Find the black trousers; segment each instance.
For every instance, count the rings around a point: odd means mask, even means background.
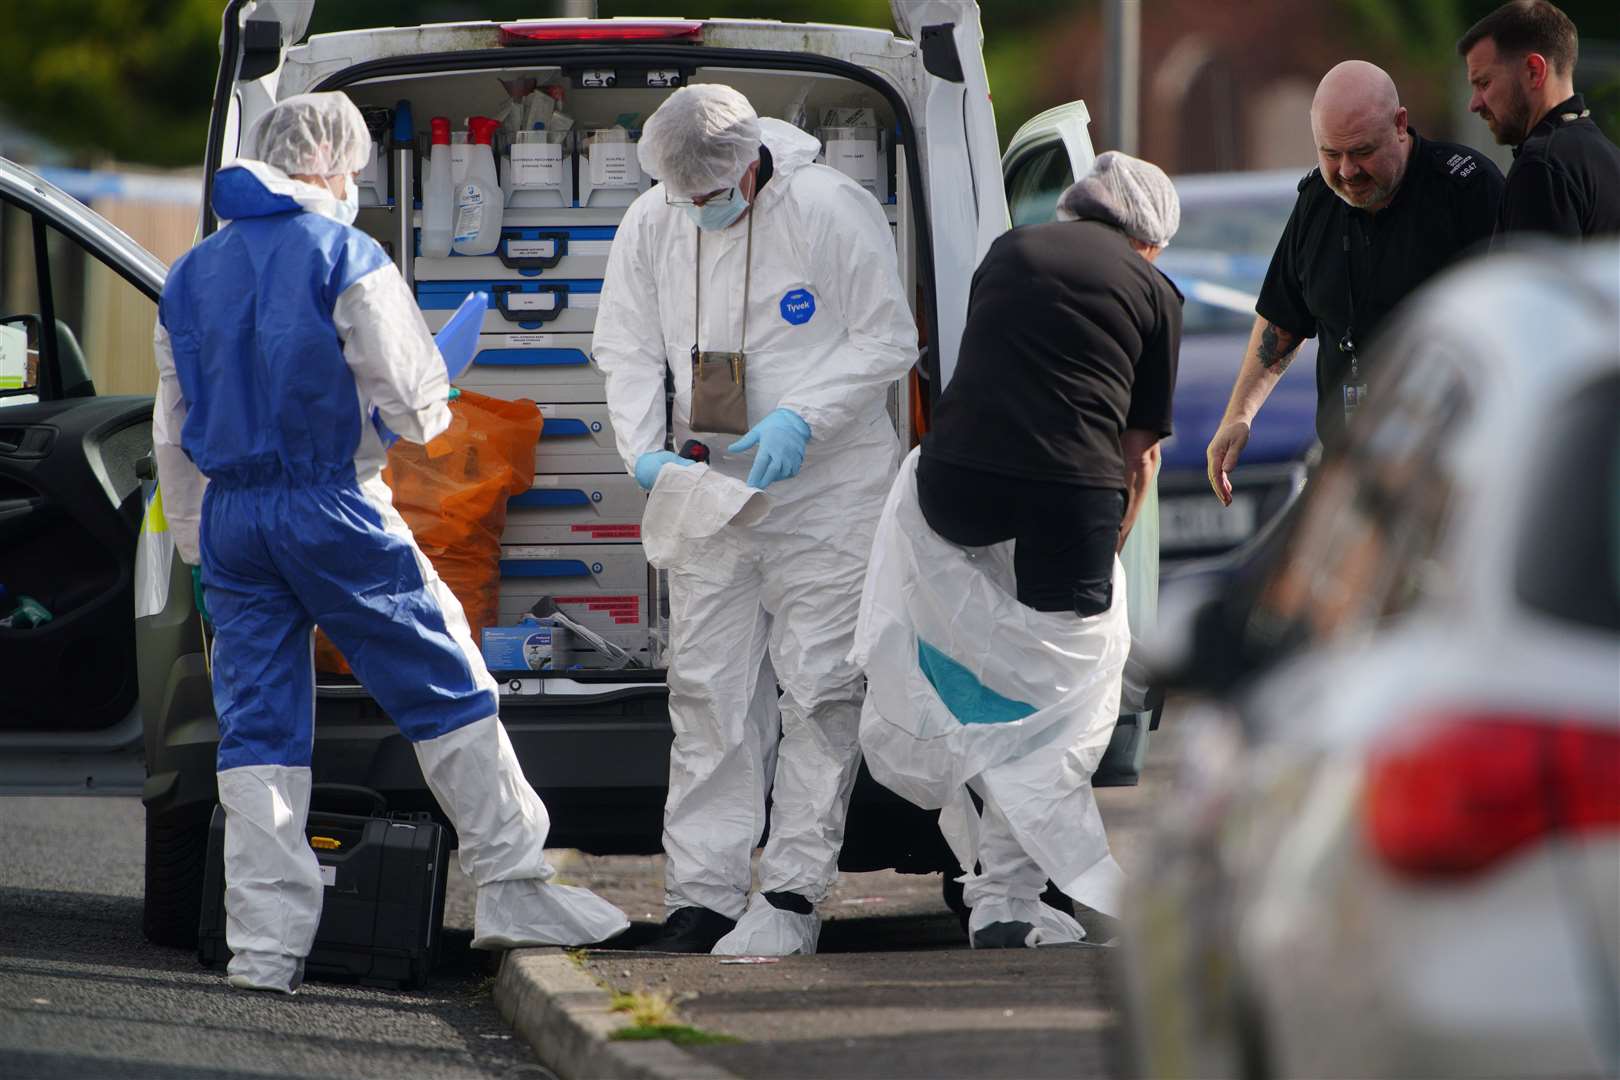
[[[930,528],[949,542],[966,547],[982,547],[1009,540],[1015,541],[1014,562],[1018,602],[1039,611],[1071,611],[1080,616],[1093,616],[1111,607],[1114,555],[1126,502],[1123,489],[1085,487],[1054,481],[1011,477],[930,458],[925,450],[918,461],[917,478],[920,509]]]

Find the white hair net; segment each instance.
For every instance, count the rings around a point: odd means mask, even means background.
[[[1115,151],[1107,151],[1097,157],[1093,170],[1068,188],[1059,198],[1057,212],[1060,220],[1090,219],[1103,221],[1117,227],[1139,242],[1159,247],[1167,245],[1178,229],[1180,221],[1179,197],[1169,177],[1155,164]]]
[[[677,89],[644,123],[637,156],[644,170],[679,195],[700,195],[735,184],[759,155],[761,131],[756,112],[747,99],[732,87],[718,84],[700,84]]]
[[[334,176],[356,172],[366,165],[370,155],[371,138],[360,111],[344,93],[325,92],[296,95],[279,102],[260,118],[255,127],[256,138],[248,144],[255,146],[258,159],[290,175]]]

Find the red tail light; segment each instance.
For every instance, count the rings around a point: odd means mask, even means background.
[[[1375,851],[1393,870],[1428,878],[1459,877],[1484,869],[1537,839],[1552,835],[1620,829],[1620,732],[1572,723],[1551,723],[1518,716],[1485,716],[1447,720],[1427,729],[1410,742],[1375,753],[1370,763],[1365,805],[1369,838]]]
[[[699,21],[679,20],[647,21],[592,20],[584,21],[549,20],[545,22],[504,24],[500,27],[500,43],[506,46],[539,43],[578,42],[701,42],[703,22]]]

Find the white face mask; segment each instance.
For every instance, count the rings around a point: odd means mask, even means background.
[[[327,193],[330,199],[317,201],[314,205],[306,203],[307,208],[347,225],[352,225],[356,220],[358,209],[358,186],[353,176],[348,176],[345,195],[340,198],[334,193],[332,185],[336,177],[325,177],[320,185]]]
[[[725,199],[712,198],[702,206],[690,206],[685,208],[685,212],[701,229],[713,231],[727,228],[739,218],[748,208],[749,202],[738,189],[733,188]]]
[[[336,203],[334,217],[345,225],[352,225],[356,220],[358,209],[358,186],[353,177],[349,177],[347,182],[345,196]]]

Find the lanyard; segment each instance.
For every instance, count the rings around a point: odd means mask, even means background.
[[[741,341],[737,353],[746,353],[746,333],[751,280],[751,247],[754,207],[748,210],[748,218],[745,247],[745,278]],[[700,226],[697,231],[695,266],[694,323],[694,344],[692,348],[692,354],[695,359],[700,353],[698,342],[701,334],[701,240],[703,231]]]
[[[1345,257],[1346,283],[1346,296],[1348,308],[1348,320],[1345,332],[1338,343],[1339,350],[1349,356],[1351,367],[1351,379],[1359,379],[1359,359],[1354,338],[1356,321],[1355,312],[1355,302],[1354,269],[1350,231],[1354,220],[1347,211],[1345,222],[1345,230],[1342,237],[1342,247]],[[1367,247],[1363,231],[1363,247]]]

